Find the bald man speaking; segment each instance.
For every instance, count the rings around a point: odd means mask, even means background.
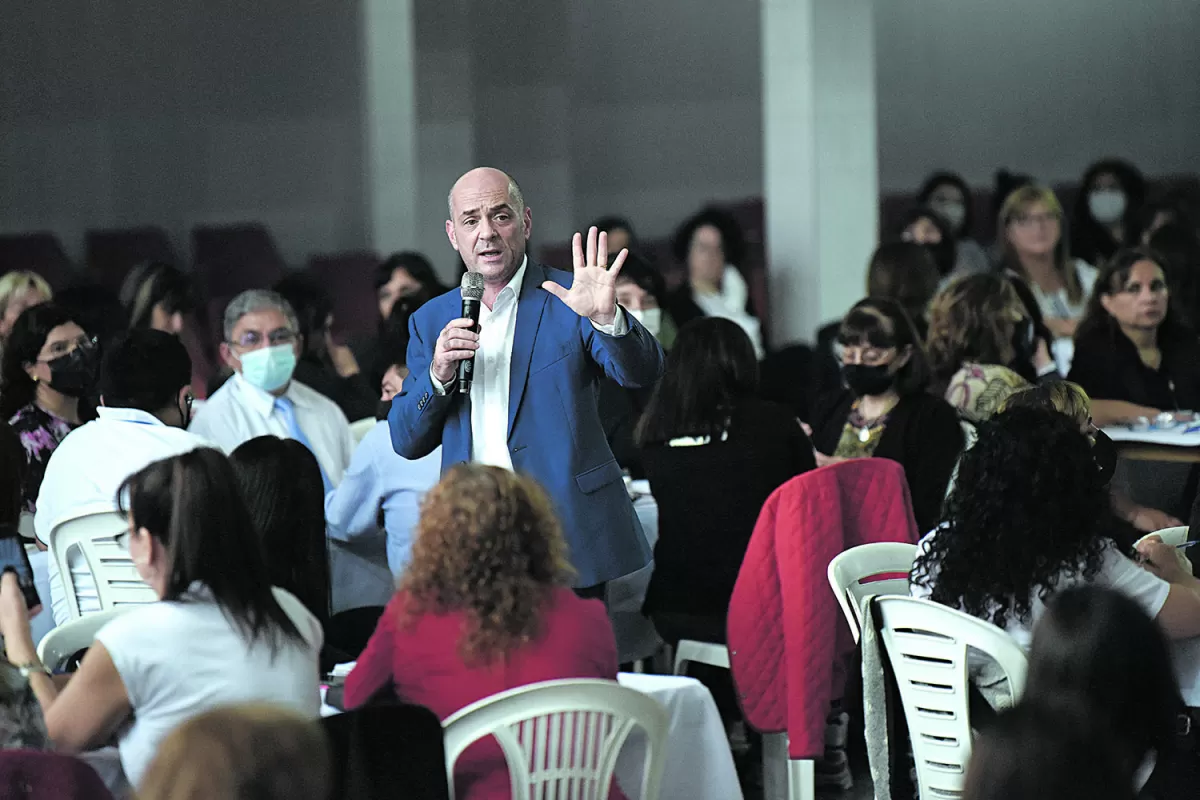
[[[548,490],[561,520],[577,576],[577,592],[584,596],[601,596],[605,582],[642,568],[651,556],[603,430],[597,408],[598,384],[603,374],[629,389],[653,386],[663,370],[664,356],[654,337],[615,302],[615,280],[628,253],[624,249],[608,264],[606,235],[591,228],[585,244],[579,232],[574,235],[572,274],[531,262],[526,253],[533,218],[515,181],[499,169],[477,168],[460,177],[450,192],[446,234],[468,269],[484,278],[478,333],[463,315],[461,288],[426,303],[413,316],[407,361],[411,374],[392,404],[389,421],[394,450],[412,460],[443,446],[443,471],[458,462],[471,461],[514,470],[535,478]],[[468,395],[457,392],[458,362],[474,357],[474,382]]]

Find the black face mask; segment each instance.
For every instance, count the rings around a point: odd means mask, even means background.
[[[82,396],[93,383],[96,369],[95,348],[90,346],[79,346],[69,353],[46,363],[52,375],[48,384],[51,388],[68,397],[77,398]]]
[[[1032,319],[1024,318],[1015,324],[1012,341],[1014,356],[1014,364],[1032,364],[1037,342]]]
[[[390,399],[385,401],[381,400],[378,404],[375,419],[379,421],[387,420],[391,410],[392,402]]]
[[[1107,487],[1113,478],[1115,473],[1118,457],[1118,452],[1114,442],[1103,431],[1097,430],[1094,435],[1094,441],[1092,449],[1092,453],[1101,477],[1102,484]]]
[[[866,395],[879,395],[888,391],[893,385],[896,377],[888,371],[890,365],[880,365],[870,366],[862,364],[846,364],[842,366],[843,377],[846,384],[855,395],[860,397]]]

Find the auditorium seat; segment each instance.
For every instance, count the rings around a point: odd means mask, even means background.
[[[192,239],[194,270],[206,294],[212,298],[232,297],[249,288],[269,288],[283,275],[286,265],[269,231],[260,223],[237,223],[228,225],[198,226],[192,230]]]
[[[335,333],[342,339],[347,334],[361,333],[366,334],[374,331],[379,314],[373,282],[373,273],[381,258],[375,253],[367,250],[310,256],[308,264],[310,273],[317,282],[329,295],[332,302],[335,321]]]
[[[11,271],[30,270],[39,274],[56,290],[64,288],[72,283],[74,277],[74,268],[54,233],[44,231],[18,234],[0,235],[0,275]]]
[[[118,290],[130,269],[140,263],[150,261],[160,262],[176,267],[180,266],[179,260],[167,234],[162,228],[155,226],[146,226],[137,228],[92,230],[87,232],[85,239],[87,268],[99,283]]]

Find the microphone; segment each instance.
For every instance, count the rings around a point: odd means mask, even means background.
[[[468,272],[463,275],[461,282],[462,308],[461,317],[469,319],[473,322],[472,330],[478,333],[479,327],[478,323],[481,303],[484,292],[484,277],[478,273]],[[462,394],[469,395],[472,387],[475,356],[458,361],[457,384],[458,391]]]

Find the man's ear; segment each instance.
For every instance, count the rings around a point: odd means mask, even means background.
[[[232,370],[236,372],[240,372],[240,362],[227,343],[222,342],[219,347],[220,356],[224,364]]]
[[[449,241],[452,247],[455,251],[459,251],[459,247],[457,243],[455,229],[452,221],[448,219],[445,223],[445,230]]]

